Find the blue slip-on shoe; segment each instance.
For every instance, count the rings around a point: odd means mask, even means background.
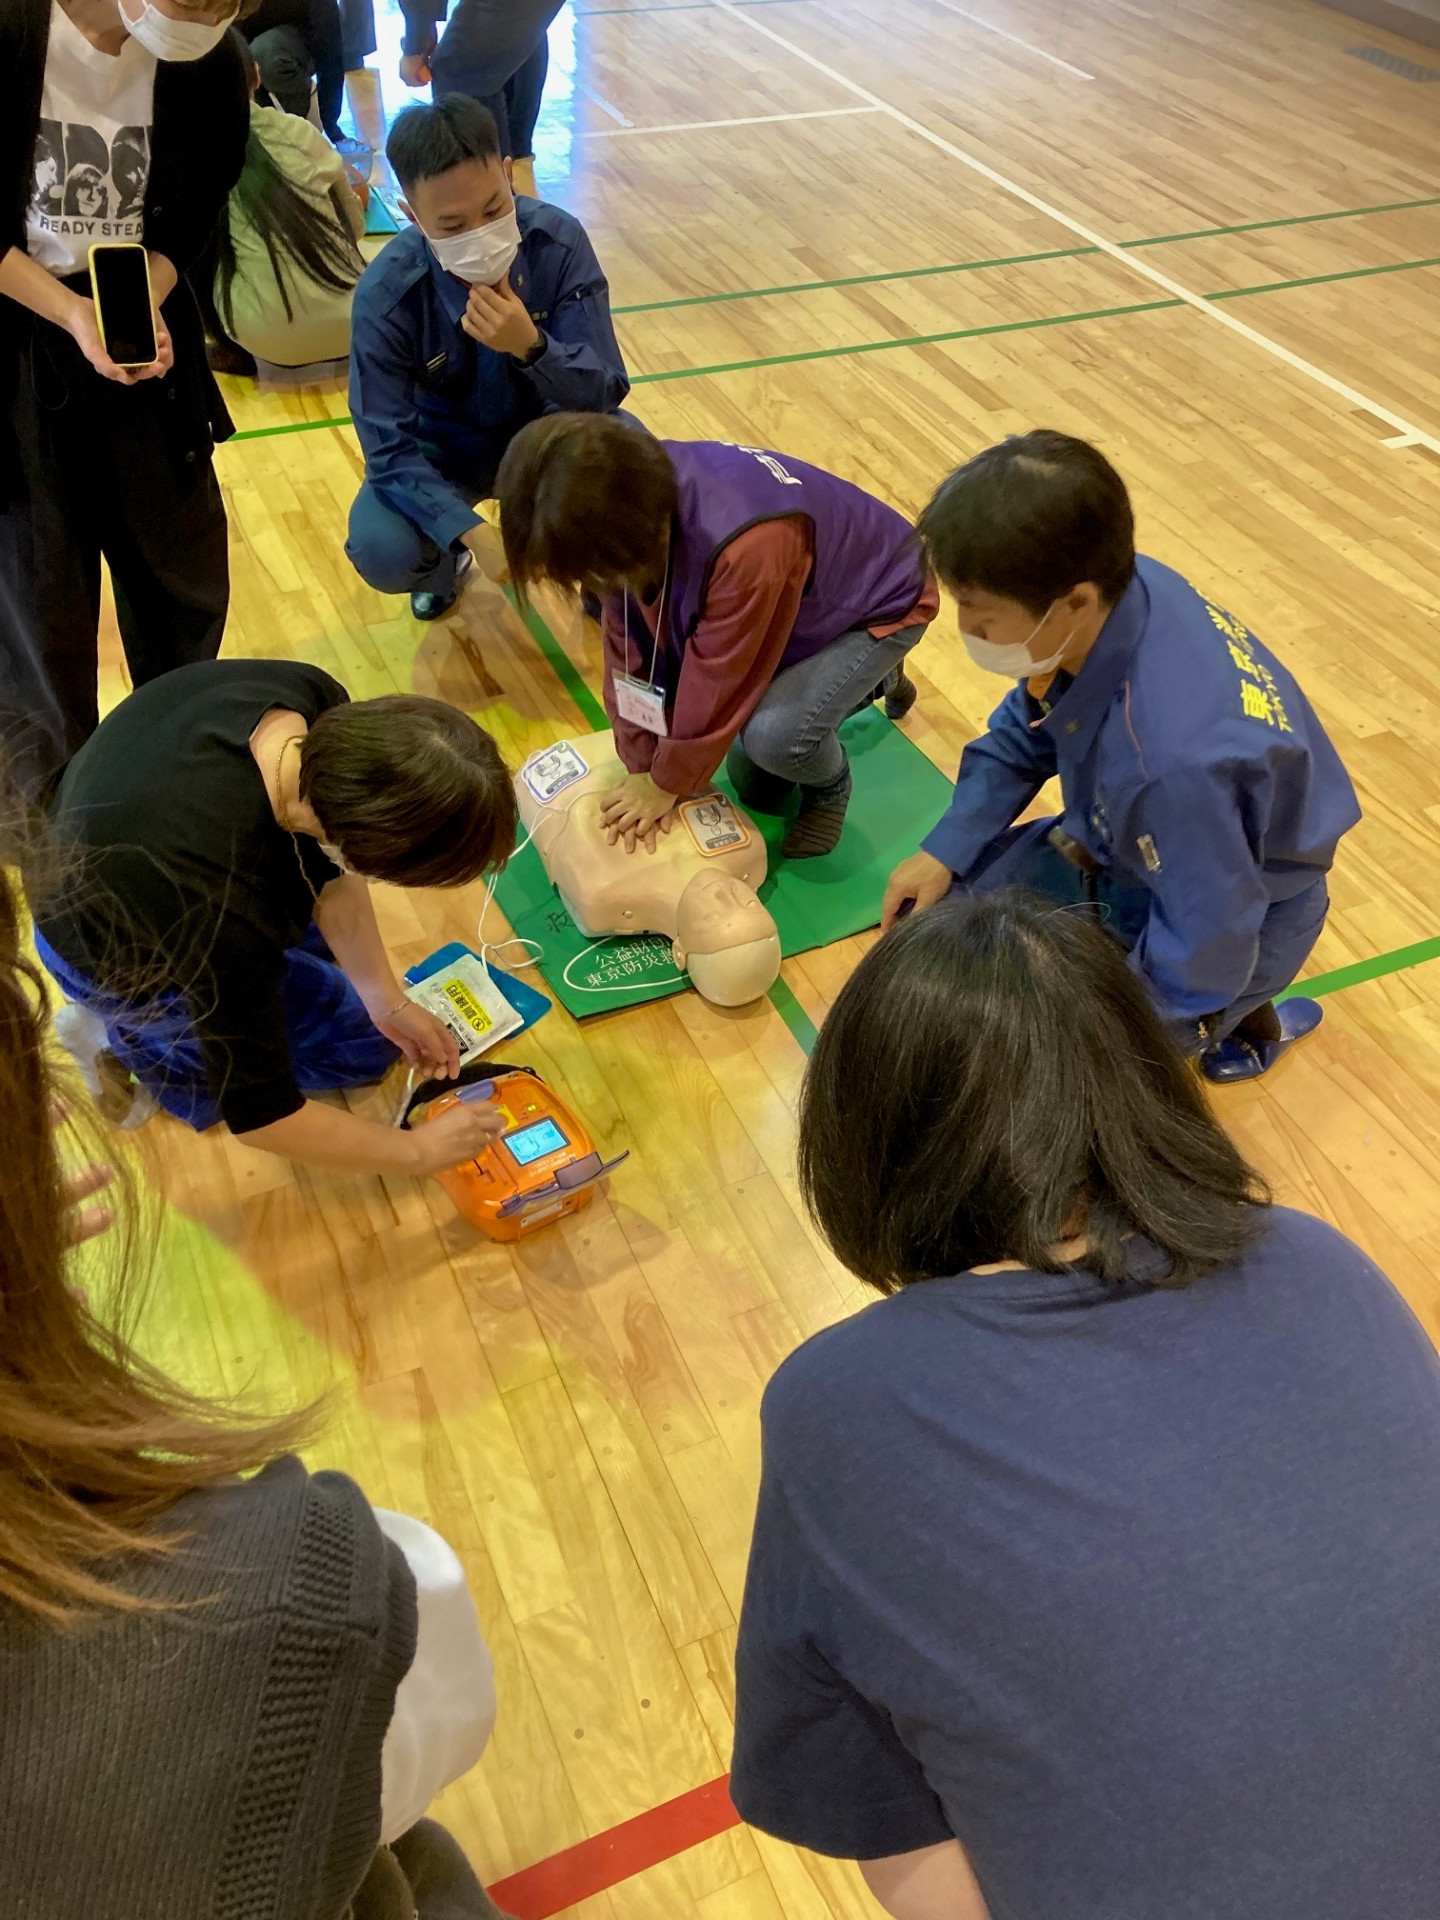
[[[1324,1010],[1317,1001],[1301,996],[1278,1002],[1276,1010],[1282,1028],[1279,1039],[1258,1042],[1232,1035],[1204,1051],[1200,1057],[1201,1072],[1212,1082],[1225,1083],[1253,1079],[1266,1073],[1289,1047],[1315,1030],[1324,1017]]]

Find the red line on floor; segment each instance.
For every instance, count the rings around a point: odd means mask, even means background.
[[[740,1818],[729,1798],[727,1775],[692,1790],[556,1854],[492,1886],[489,1891],[497,1905],[516,1920],[543,1920],[740,1824]]]

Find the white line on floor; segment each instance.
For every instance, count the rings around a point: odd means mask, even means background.
[[[1062,226],[1136,274],[1343,399],[1391,425],[1407,445],[1422,445],[1440,454],[1440,439],[1240,320],[1222,308],[1059,209],[791,41],[728,0],[710,0],[715,9],[732,16],[746,31],[762,36],[871,105],[881,108],[894,120],[984,178]]]
[[[1094,75],[954,3],[954,0],[932,0],[934,4],[969,21],[975,25],[1041,58],[1083,80],[1094,80]]]
[[[573,82],[575,91],[581,94],[617,122],[620,128],[629,130],[634,125],[632,121],[603,97],[586,85],[577,80]]]
[[[746,126],[878,113],[886,110],[877,106],[859,106],[800,112],[716,119],[707,121],[649,126],[629,124],[612,129],[579,129],[584,138],[611,138],[650,134],[662,134]]]

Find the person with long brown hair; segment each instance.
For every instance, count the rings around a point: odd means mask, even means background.
[[[83,1100],[72,1105],[50,1066],[44,976],[24,952],[17,896],[0,870],[0,1106],[7,1128],[0,1171],[0,1656],[5,1702],[0,1748],[3,1909],[28,1920],[93,1920],[103,1914],[161,1920],[231,1920],[261,1911],[273,1920],[327,1920],[383,1914],[396,1889],[443,1882],[456,1914],[496,1914],[453,1841],[420,1816],[433,1793],[477,1759],[494,1715],[490,1668],[458,1561],[430,1530],[403,1516],[378,1514],[344,1474],[308,1471],[289,1449],[316,1429],[314,1412],[244,1416],[180,1388],[144,1360],[127,1339],[146,1274],[148,1239],[133,1182],[121,1170],[113,1201],[92,1201],[106,1175],[91,1166],[67,1179],[65,1161],[93,1132]],[[96,1310],[68,1282],[69,1245],[110,1228],[91,1284]],[[447,1704],[437,1717],[435,1671],[443,1661]]]

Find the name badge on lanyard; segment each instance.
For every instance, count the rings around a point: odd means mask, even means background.
[[[668,605],[670,572],[670,559],[668,555],[657,611],[655,633],[648,676],[642,677],[629,673],[629,593],[625,589],[623,606],[624,628],[623,643],[626,671],[613,674],[612,685],[616,712],[622,720],[662,738],[668,737],[665,688],[656,681],[659,647]]]
[[[664,690],[629,675],[616,674],[613,681],[614,702],[618,716],[628,723],[663,738],[668,736]]]

